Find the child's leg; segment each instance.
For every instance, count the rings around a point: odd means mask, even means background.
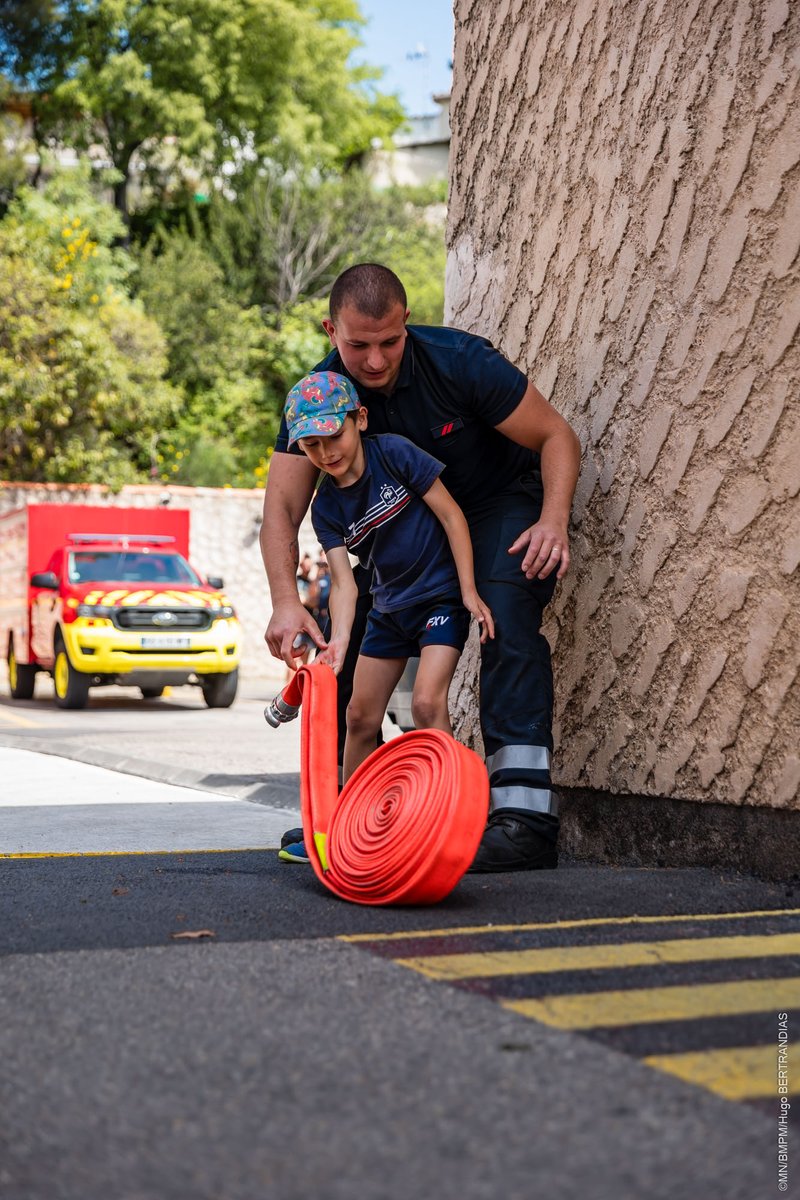
[[[452,734],[448,708],[448,692],[460,655],[459,649],[445,645],[431,644],[421,648],[420,661],[412,697],[412,715],[416,729],[433,728]]]
[[[407,662],[406,658],[374,658],[360,654],[355,668],[352,697],[347,709],[347,733],[344,752],[343,781],[347,781],[360,763],[376,748],[378,736],[391,694],[400,678]]]

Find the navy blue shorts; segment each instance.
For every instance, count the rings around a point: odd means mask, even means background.
[[[418,657],[423,646],[440,645],[453,647],[460,652],[463,648],[469,631],[470,615],[461,602],[460,597],[445,596],[425,601],[417,605],[387,613],[380,613],[373,609],[369,613],[366,630],[359,653],[365,656],[381,659]]]

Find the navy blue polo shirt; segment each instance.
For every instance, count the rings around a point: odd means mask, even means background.
[[[391,396],[364,386],[347,373],[337,350],[333,350],[314,370],[339,372],[351,379],[369,415],[368,434],[397,433],[445,464],[442,481],[468,516],[479,513],[483,502],[503,491],[510,483],[538,465],[538,455],[505,437],[494,429],[516,409],[527,389],[528,379],[484,338],[447,327],[409,326],[397,383]],[[277,452],[288,451],[288,435],[284,419],[274,446]],[[296,445],[288,452],[303,453]]]
[[[461,596],[454,559],[442,524],[422,498],[442,472],[442,464],[404,438],[389,434],[363,438],[365,469],[359,480],[349,486],[338,486],[330,476],[324,476],[311,507],[313,527],[324,551],[344,545],[372,574],[373,607],[380,612],[395,612],[444,595]]]

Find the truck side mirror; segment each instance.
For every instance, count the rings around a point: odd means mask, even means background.
[[[224,581],[222,577],[218,576],[207,576],[207,584],[212,588],[220,590],[224,587]]]
[[[39,572],[32,574],[30,581],[32,587],[42,588],[43,589],[57,591],[59,588],[59,582],[57,577],[54,572],[48,571],[44,572]]]

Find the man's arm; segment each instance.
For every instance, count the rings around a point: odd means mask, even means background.
[[[271,461],[265,497],[260,540],[261,551],[269,583],[273,611],[265,637],[271,653],[291,667],[297,666],[292,650],[293,642],[299,633],[306,632],[318,647],[325,648],[325,642],[313,617],[300,602],[296,579],[299,560],[298,530],[311,501],[318,473],[306,457],[285,453],[275,453]]]
[[[346,656],[357,602],[358,591],[347,551],[344,546],[332,548],[326,551],[326,558],[330,567],[331,585],[329,604],[331,619],[331,633],[327,648],[319,655],[317,661],[327,662],[338,675]]]
[[[545,578],[558,566],[557,578],[562,578],[567,572],[570,560],[568,536],[569,514],[580,468],[581,449],[579,440],[569,425],[534,386],[529,384],[517,408],[495,428],[506,437],[540,454],[544,499],[539,521],[525,531],[509,548],[509,553],[516,554],[527,547],[520,567],[527,578]]]

